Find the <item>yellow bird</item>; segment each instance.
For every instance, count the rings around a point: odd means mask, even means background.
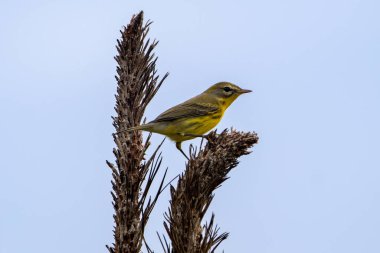
[[[162,113],[155,119],[149,123],[134,127],[118,132],[118,133],[126,131],[140,130],[162,134],[168,137],[175,142],[178,150],[188,159],[189,159],[181,148],[181,142],[198,137],[205,137],[204,135],[218,124],[227,108],[234,102],[236,98],[245,93],[251,92],[251,90],[243,89],[229,82],[220,82],[213,85],[202,93],[188,100],[169,109]]]

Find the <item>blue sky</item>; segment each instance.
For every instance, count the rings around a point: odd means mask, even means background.
[[[214,212],[221,230],[230,232],[230,238],[220,246],[225,252],[296,253],[333,253],[380,252],[380,201],[380,154],[379,150],[380,62],[379,2],[370,0],[322,1],[278,0],[258,1],[19,1],[1,0],[0,5],[0,112],[2,119],[0,126],[0,253],[37,252],[106,252],[104,245],[112,242],[111,174],[105,163],[106,159],[113,160],[111,131],[115,89],[115,44],[122,26],[128,23],[133,13],[144,10],[146,18],[153,20],[150,37],[161,40],[156,52],[159,57],[158,68],[161,75],[169,70],[170,76],[145,113],[149,121],[162,111],[199,93],[215,82],[230,81],[255,92],[241,97],[229,108],[218,129],[233,127],[246,131],[257,131],[261,141],[249,156],[242,158],[239,167],[231,173],[231,178],[218,190],[210,211]],[[163,214],[168,208],[169,193],[165,192],[151,218],[147,236],[156,252],[162,252],[155,234],[164,231],[162,224]],[[169,140],[163,146],[164,166],[168,168],[172,178],[184,169],[185,160]],[[152,145],[158,145],[163,137],[155,134]],[[199,146],[199,139],[184,143],[185,150],[191,142]]]

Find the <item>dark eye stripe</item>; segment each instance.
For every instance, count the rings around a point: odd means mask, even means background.
[[[227,86],[222,89],[226,92],[232,91],[230,90],[233,90],[229,87]]]

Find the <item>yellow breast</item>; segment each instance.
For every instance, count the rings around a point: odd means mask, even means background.
[[[202,135],[206,133],[216,126],[222,118],[223,114],[219,112],[219,114],[210,115],[206,116],[193,118],[177,120],[173,125],[173,122],[168,126],[164,134],[168,136],[171,139],[177,142],[191,139],[196,138],[191,136],[184,136],[179,133],[185,134]]]

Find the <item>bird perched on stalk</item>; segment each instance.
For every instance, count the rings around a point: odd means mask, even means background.
[[[198,137],[208,138],[204,135],[218,124],[227,108],[234,102],[236,98],[245,93],[251,92],[251,90],[243,89],[229,82],[219,82],[210,87],[202,93],[188,100],[169,109],[162,113],[155,119],[149,123],[133,127],[117,132],[118,133],[127,131],[140,130],[162,134],[168,137],[175,142],[178,150],[188,159],[188,157],[181,148],[181,142]]]

